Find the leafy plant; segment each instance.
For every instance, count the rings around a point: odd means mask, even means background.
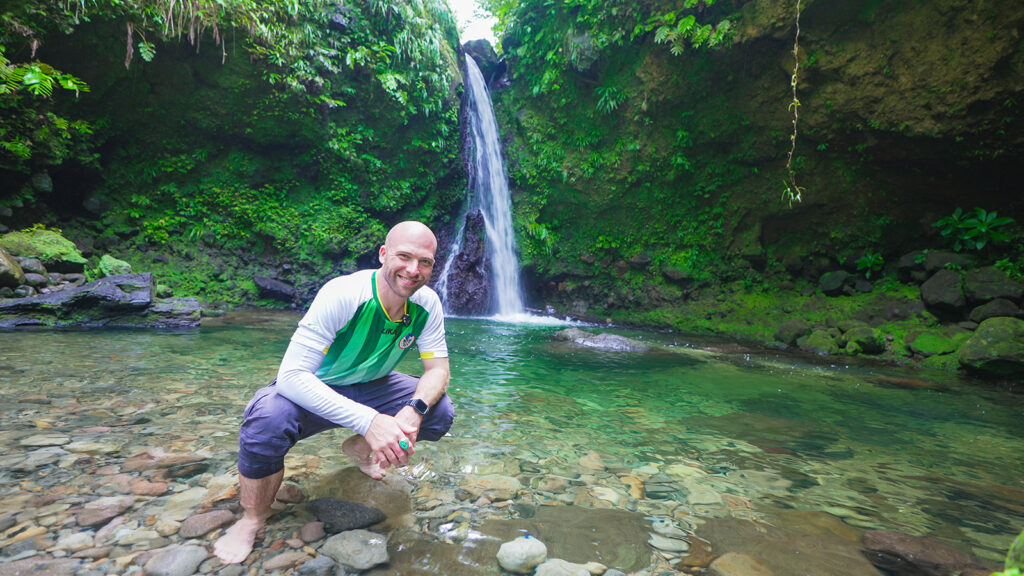
[[[856,260],[857,270],[863,272],[865,276],[865,278],[870,279],[872,274],[881,271],[884,264],[884,260],[880,253],[869,252]]]
[[[615,87],[599,87],[595,90],[598,96],[597,110],[605,114],[612,113],[626,98],[625,92]]]
[[[993,573],[992,576],[1022,576],[1024,573],[1024,531],[1022,531],[1013,542],[1006,556],[1004,567],[1004,571]]]
[[[953,242],[954,250],[959,251],[965,248],[977,250],[983,250],[986,246],[1004,243],[1010,239],[1009,226],[1014,223],[1014,219],[1007,217],[999,217],[996,211],[989,212],[981,208],[976,208],[972,214],[965,214],[958,206],[952,215],[943,218],[932,225],[940,229],[940,234]]]

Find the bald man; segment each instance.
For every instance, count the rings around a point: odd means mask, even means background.
[[[271,514],[271,506],[283,479],[285,454],[297,441],[330,428],[345,427],[356,432],[342,443],[341,449],[371,478],[382,479],[386,467],[407,465],[418,440],[438,440],[450,429],[455,413],[446,391],[450,378],[442,308],[437,294],[425,285],[431,277],[437,243],[433,232],[421,222],[402,222],[391,229],[379,251],[381,267],[333,279],[321,288],[291,339],[275,381],[255,394],[245,410],[239,441],[240,499],[244,515],[215,543],[214,552],[224,564],[242,563],[252,551],[255,539]],[[423,374],[418,378],[392,371],[415,342],[423,365]]]

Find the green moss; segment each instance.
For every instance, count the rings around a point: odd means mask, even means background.
[[[108,254],[104,254],[101,258],[98,265],[99,270],[103,276],[109,276],[125,274],[129,274],[133,271],[131,265],[127,262],[118,259]]]
[[[87,261],[82,255],[74,243],[62,236],[60,231],[44,229],[29,229],[27,230],[11,232],[0,237],[0,247],[15,256],[39,258],[45,265],[60,262],[84,265]]]

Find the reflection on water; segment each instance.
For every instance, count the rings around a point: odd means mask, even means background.
[[[932,374],[914,387],[890,385],[917,377],[886,368],[810,365],[774,352],[706,352],[699,341],[649,333],[621,333],[646,340],[658,350],[646,355],[604,354],[548,340],[557,327],[513,325],[453,318],[448,325],[453,377],[450,392],[458,410],[450,439],[417,448],[430,473],[411,472],[440,490],[461,489],[477,475],[498,473],[517,477],[527,491],[516,499],[524,506],[564,505],[625,510],[678,519],[753,518],[781,525],[793,510],[824,512],[848,526],[931,535],[990,560],[999,560],[1024,522],[1024,486],[1020,466],[1024,428],[1015,397],[998,389],[945,374]],[[5,375],[0,404],[9,407],[31,395],[46,395],[49,405],[20,404],[4,413],[0,454],[14,454],[21,438],[42,429],[132,424],[132,434],[109,433],[98,437],[120,444],[120,455],[130,455],[158,444],[211,454],[210,474],[232,473],[240,412],[253,392],[272,378],[298,316],[292,313],[248,312],[211,320],[199,331],[162,333],[137,331],[27,331],[0,334],[0,371]],[[321,458],[325,470],[348,465],[335,457],[338,435],[301,443],[293,459]],[[0,470],[0,490],[13,491],[25,475]],[[75,466],[48,471],[50,482],[74,482]],[[410,358],[402,368],[416,374],[419,362]]]

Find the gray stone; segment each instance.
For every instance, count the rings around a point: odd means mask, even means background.
[[[987,302],[999,298],[1003,298],[1016,301],[1020,301],[1024,292],[1024,284],[1012,280],[1001,270],[992,266],[971,270],[967,272],[964,279],[964,291],[969,301],[978,303]]]
[[[302,564],[297,570],[298,576],[332,576],[337,563],[331,558],[327,556],[319,556]],[[343,576],[345,570],[341,569],[341,574],[337,576]]]
[[[842,294],[844,288],[851,277],[850,273],[841,270],[824,273],[819,279],[819,286],[823,293],[828,296],[837,296]]]
[[[497,552],[497,559],[502,568],[510,572],[521,574],[530,574],[539,565],[547,559],[547,547],[539,540],[527,535],[502,544]]]
[[[308,510],[320,521],[324,523],[326,532],[333,534],[370,526],[386,520],[386,516],[381,510],[369,507],[359,503],[330,498],[320,498],[309,501],[306,505]]]
[[[341,565],[354,570],[368,570],[374,566],[388,562],[387,545],[387,540],[385,536],[364,530],[352,530],[337,534],[328,539],[320,549],[320,553],[329,556]]]
[[[163,550],[152,557],[145,565],[145,572],[147,576],[190,576],[194,574],[202,562],[210,555],[205,547],[197,546],[181,546]]]
[[[84,527],[97,525],[105,523],[123,512],[132,506],[135,501],[133,496],[114,496],[112,497],[103,497],[86,503],[76,516],[79,525]]]
[[[18,445],[30,447],[36,447],[41,446],[46,447],[61,446],[67,444],[71,441],[69,436],[59,433],[46,433],[33,435],[20,440]]]
[[[178,531],[179,535],[184,538],[194,538],[202,536],[233,521],[236,516],[230,510],[219,509],[189,517],[183,521]]]
[[[953,267],[963,269],[972,267],[974,263],[973,259],[965,255],[955,253],[939,251],[931,251],[926,254],[924,261],[924,268],[927,273],[933,273],[939,270],[947,269],[947,267]]]
[[[37,289],[43,287],[50,285],[49,279],[46,275],[34,273],[25,273],[24,278],[24,283]]]
[[[1004,298],[997,298],[973,309],[969,315],[970,321],[974,322],[979,324],[985,320],[996,317],[1020,317],[1022,313],[1020,308],[1013,302]]]
[[[76,559],[56,559],[41,557],[31,557],[24,559],[0,564],[0,576],[74,576],[82,566],[81,561]]]
[[[585,566],[568,562],[560,559],[550,559],[538,566],[535,572],[535,576],[591,576]]]
[[[25,283],[25,272],[22,267],[16,259],[0,247],[0,287],[14,288]]]
[[[128,262],[118,259],[108,254],[104,254],[101,258],[98,266],[100,271],[104,277],[132,274],[132,267]]]
[[[938,271],[934,275],[921,285],[920,290],[922,299],[928,308],[943,311],[956,311],[966,306],[966,298],[963,291],[960,275],[956,271],[942,269]]]
[[[645,344],[639,341],[608,333],[596,334],[575,328],[569,328],[555,333],[551,336],[557,340],[570,342],[577,346],[615,352],[645,352],[650,348]]]
[[[260,297],[286,302],[291,302],[295,294],[295,290],[293,286],[278,279],[260,276],[254,276],[253,280],[259,290]]]
[[[651,533],[648,543],[653,547],[661,551],[680,553],[689,551],[690,545],[687,541],[677,538],[668,537],[657,533]]]
[[[884,338],[875,330],[865,325],[852,328],[843,335],[843,338],[847,344],[852,343],[856,345],[861,352],[868,354],[878,354],[884,351]]]

